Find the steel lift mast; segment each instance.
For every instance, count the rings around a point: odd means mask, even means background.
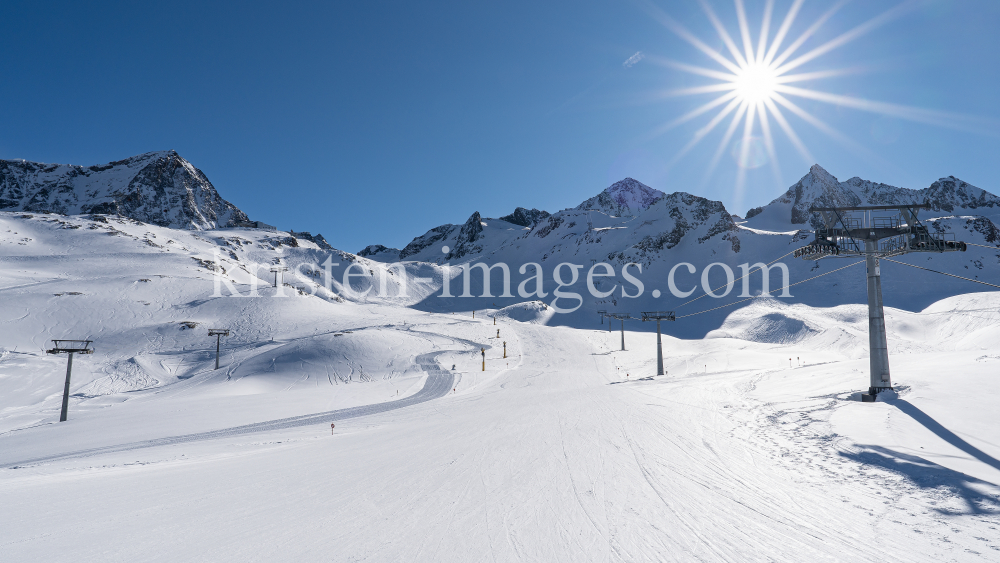
[[[657,331],[657,375],[664,375],[663,359],[661,337],[661,320],[676,321],[674,311],[656,311],[654,312],[641,312],[643,322],[651,321],[655,320]]]
[[[71,340],[61,339],[59,340],[52,340],[54,347],[46,351],[47,354],[51,354],[68,353],[68,360],[60,418],[60,423],[68,420],[68,403],[71,380],[71,374],[73,358],[73,354],[94,354],[94,349],[90,347],[93,341],[89,340]]]
[[[610,318],[616,319],[621,321],[621,350],[625,352],[624,327],[624,321],[628,319],[635,319],[628,313],[605,313],[605,317],[606,316]],[[609,320],[609,331],[611,329]]]
[[[863,401],[871,403],[879,392],[892,388],[889,365],[880,276],[879,259],[915,252],[935,252],[966,251],[966,243],[955,241],[952,233],[932,233],[916,218],[919,209],[931,209],[928,204],[852,207],[813,207],[809,210],[820,214],[824,226],[815,230],[815,240],[810,244],[795,251],[795,257],[813,261],[834,256],[856,256],[865,258],[867,271],[867,290],[869,314],[870,366],[870,386],[868,394],[862,396]],[[874,216],[878,212],[886,212],[887,216]]]

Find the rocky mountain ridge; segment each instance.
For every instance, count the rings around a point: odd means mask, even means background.
[[[939,179],[925,189],[907,189],[854,177],[842,182],[818,165],[813,165],[808,173],[780,196],[765,206],[752,209],[747,212],[747,225],[783,230],[798,228],[815,228],[822,224],[818,214],[809,212],[810,206],[838,207],[928,203],[932,209],[920,211],[920,217],[936,217],[960,214],[991,216],[1000,220],[1000,197],[951,176]]]
[[[691,243],[700,245],[717,240],[734,255],[741,251],[741,239],[759,232],[796,233],[815,228],[819,223],[819,215],[808,210],[812,206],[851,206],[905,203],[929,203],[932,209],[921,211],[920,218],[929,219],[958,215],[980,217],[976,231],[990,232],[1000,220],[1000,198],[954,177],[946,177],[921,190],[900,188],[855,177],[842,182],[818,165],[814,165],[806,175],[768,205],[748,210],[745,220],[731,214],[722,203],[683,192],[664,194],[630,178],[618,182],[575,207],[551,214],[519,207],[512,214],[495,219],[482,217],[477,211],[462,225],[440,225],[413,239],[398,255],[398,259],[441,264],[452,261],[463,262],[481,258],[500,259],[504,249],[534,247],[534,252],[523,256],[547,259],[573,252],[615,262],[630,261],[646,264],[654,263],[692,233],[697,233]],[[379,251],[381,259],[397,258],[396,253]],[[374,247],[365,250],[374,254]]]
[[[101,165],[87,166],[36,163],[24,160],[0,160],[0,211],[26,211],[68,215],[97,214],[117,215],[156,225],[176,228],[199,229],[246,226],[252,224],[245,213],[220,196],[205,174],[172,150],[147,153]]]
[[[629,177],[628,177],[613,184],[596,196],[585,201],[575,208],[579,210],[596,210],[612,216],[620,217],[633,216],[652,205],[655,201],[664,196],[664,192],[659,191]]]

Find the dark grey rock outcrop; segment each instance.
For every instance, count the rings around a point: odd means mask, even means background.
[[[106,164],[86,167],[75,165],[37,163],[23,160],[0,160],[0,210],[44,212],[69,215],[88,214],[102,214],[117,215],[148,223],[175,228],[204,229],[227,227],[252,226],[247,215],[231,203],[221,197],[205,175],[173,150],[144,154]]]

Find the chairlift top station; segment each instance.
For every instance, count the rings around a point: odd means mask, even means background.
[[[920,209],[931,209],[930,204],[911,205],[893,205],[858,207],[838,207],[810,208],[811,212],[819,213],[823,221],[823,227],[816,229],[814,242],[794,252],[795,257],[811,260],[818,260],[829,255],[866,257],[872,252],[867,247],[866,241],[875,241],[874,255],[880,259],[912,252],[933,252],[966,251],[966,243],[955,240],[952,233],[933,233],[916,217]],[[874,216],[877,211],[897,211],[897,216]],[[861,212],[861,218],[853,217],[852,213]]]
[[[933,233],[916,217],[920,209],[931,209],[930,204],[833,207],[811,207],[809,211],[819,213],[823,223],[822,228],[816,228],[814,242],[794,252],[795,257],[814,261],[829,257],[865,257],[867,272],[867,289],[869,316],[870,387],[868,393],[861,396],[863,401],[872,403],[879,392],[892,389],[889,365],[880,275],[879,259],[915,252],[943,252],[966,251],[967,243],[956,241],[952,233]],[[879,212],[891,212],[888,216],[875,216]]]

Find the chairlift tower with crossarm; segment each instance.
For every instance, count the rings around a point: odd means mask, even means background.
[[[208,334],[210,336],[217,336],[217,343],[215,359],[215,370],[219,370],[219,361],[221,340],[221,336],[230,336],[230,329],[209,329]]]
[[[617,319],[621,321],[621,350],[625,352],[624,327],[624,321],[628,319],[635,319],[630,314],[626,313],[605,313],[606,317]],[[610,330],[610,322],[609,320],[609,332]]]
[[[862,396],[863,401],[872,402],[879,392],[892,388],[889,365],[880,276],[879,259],[915,252],[937,252],[966,251],[966,243],[954,240],[953,233],[932,233],[916,218],[919,209],[931,209],[929,204],[853,207],[812,207],[809,211],[819,213],[824,226],[815,230],[815,240],[810,244],[795,251],[795,257],[812,261],[835,256],[865,257],[867,272],[867,289],[869,316],[870,386],[868,394]]]
[[[663,359],[661,337],[661,320],[676,321],[675,313],[672,311],[655,311],[653,312],[642,312],[642,322],[652,321],[656,321],[657,337],[657,375],[664,375]]]
[[[61,353],[68,353],[68,359],[61,409],[60,422],[65,422],[68,418],[68,403],[71,380],[71,375],[73,359],[73,354],[94,354],[94,349],[90,347],[93,341],[89,340],[52,340],[54,347],[46,351],[46,353],[55,355]]]

